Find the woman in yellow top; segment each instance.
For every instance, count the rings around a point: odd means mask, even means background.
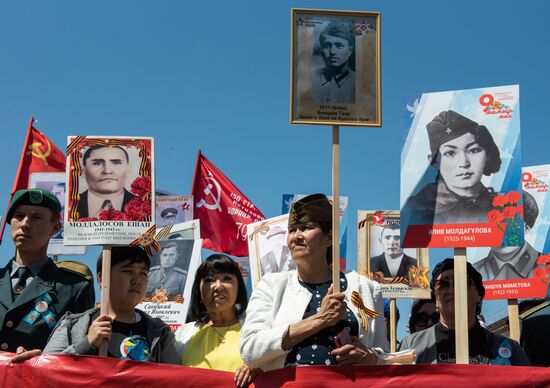
[[[192,289],[189,316],[194,322],[187,323],[178,329],[176,333],[177,349],[182,365],[217,370],[235,372],[235,383],[240,387],[248,386],[262,370],[249,368],[242,359],[239,351],[241,326],[248,303],[246,288],[238,265],[226,255],[220,254],[213,254],[204,261],[197,270]]]

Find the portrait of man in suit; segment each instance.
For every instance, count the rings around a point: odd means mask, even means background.
[[[382,272],[385,278],[401,277],[407,276],[410,267],[418,264],[416,259],[405,254],[403,249],[401,246],[400,229],[399,224],[387,224],[382,228],[378,240],[384,253],[370,258],[370,272]]]
[[[83,172],[88,188],[84,191],[80,193],[80,197],[77,208],[79,214],[79,218],[97,217],[101,210],[115,209],[124,212],[125,205],[131,201],[135,196],[125,188],[127,179],[130,174],[130,162],[128,153],[124,147],[120,146],[95,145],[87,149],[84,153],[82,161]]]

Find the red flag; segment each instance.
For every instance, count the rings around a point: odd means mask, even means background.
[[[199,150],[192,189],[194,200],[195,215],[200,220],[201,230],[201,236],[203,240],[203,247],[215,251],[241,257],[248,256],[248,247],[246,239],[246,226],[251,223],[265,219],[263,215],[231,181],[206,158]]]
[[[31,174],[37,172],[65,172],[65,163],[66,159],[65,154],[61,151],[41,132],[33,126],[34,121],[34,117],[31,117],[28,128],[17,172],[8,203],[8,207],[14,194],[17,190],[29,188]],[[0,235],[0,242],[3,235],[7,219],[4,217],[2,228]]]

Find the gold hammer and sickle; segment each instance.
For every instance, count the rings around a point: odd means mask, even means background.
[[[40,147],[43,144],[40,142],[34,142],[28,147],[31,152],[32,155],[40,159],[44,162],[45,165],[49,165],[48,164],[47,158],[50,156],[51,152],[51,146],[50,141],[46,140],[47,149],[45,153],[44,153]]]

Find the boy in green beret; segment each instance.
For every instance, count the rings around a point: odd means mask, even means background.
[[[0,351],[16,352],[19,346],[26,349],[43,349],[51,332],[59,320],[67,311],[82,312],[94,306],[95,298],[92,279],[83,270],[59,268],[47,254],[47,249],[50,238],[60,230],[60,217],[61,205],[56,197],[50,191],[39,189],[29,189],[16,191],[9,206],[6,218],[11,227],[11,236],[16,249],[15,255],[0,272]]]

